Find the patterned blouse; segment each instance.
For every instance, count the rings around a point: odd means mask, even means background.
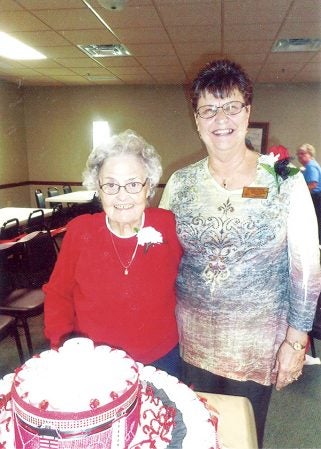
[[[221,376],[242,381],[253,380],[265,386],[275,382],[274,366],[277,352],[284,339],[288,325],[300,331],[309,331],[312,326],[317,299],[321,288],[317,222],[309,190],[301,173],[288,177],[285,181],[281,180],[279,193],[274,176],[260,165],[267,156],[259,156],[257,165],[256,178],[251,187],[268,187],[267,199],[242,197],[242,190],[229,191],[220,186],[209,173],[207,158],[175,172],[167,184],[159,207],[170,209],[176,214],[178,235],[183,246],[184,252],[177,280],[177,315],[182,356],[186,362]]]

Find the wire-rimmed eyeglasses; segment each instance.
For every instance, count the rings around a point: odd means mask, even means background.
[[[220,108],[227,116],[235,115],[239,114],[246,105],[246,104],[239,101],[231,101],[226,103],[221,106],[209,105],[204,105],[197,109],[196,114],[200,117],[204,119],[209,119],[215,116]]]
[[[122,187],[123,188],[125,189],[127,193],[131,194],[135,194],[140,193],[145,185],[146,185],[148,179],[147,177],[144,183],[136,181],[132,181],[124,185],[120,185],[116,183],[110,182],[103,184],[99,184],[100,189],[106,194],[110,195],[114,195],[118,193]]]

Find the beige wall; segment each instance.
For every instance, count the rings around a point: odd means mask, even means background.
[[[0,81],[0,184],[4,184],[28,181],[29,177],[27,159],[27,152],[25,136],[23,90],[14,85]],[[28,187],[17,187],[8,189],[0,189],[0,207],[15,205],[22,206],[29,200],[29,194]]]
[[[24,88],[23,100],[20,88],[7,85],[4,93],[0,90],[1,97],[6,99],[6,106],[0,108],[4,123],[1,127],[0,145],[0,184],[26,180],[56,182],[81,182],[82,174],[88,154],[91,148],[91,128],[93,120],[101,119],[108,120],[113,131],[117,133],[128,128],[135,130],[156,147],[162,156],[164,171],[162,182],[166,182],[169,176],[174,170],[207,155],[198,138],[189,104],[183,88],[176,86],[112,86],[51,88],[41,87]],[[288,86],[281,85],[258,85],[255,90],[251,121],[269,122],[269,145],[282,142],[294,155],[297,146],[304,142],[312,143],[317,149],[317,160],[321,161],[320,109],[321,97],[320,85],[309,85],[301,84]],[[20,192],[20,201],[25,201],[25,195]],[[30,200],[33,201],[33,185]],[[25,122],[25,136],[23,131]]]

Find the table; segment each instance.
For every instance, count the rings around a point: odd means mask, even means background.
[[[10,219],[14,218],[18,219],[20,224],[22,225],[27,223],[28,218],[31,212],[35,210],[40,210],[36,208],[11,207],[6,207],[4,208],[0,208],[0,226],[1,228],[3,224]],[[45,217],[51,216],[52,214],[52,209],[48,208],[44,209],[42,209],[44,213]]]
[[[197,394],[201,397],[207,399],[207,404],[218,412],[219,416],[218,427],[218,433],[221,445],[227,449],[258,449],[255,424],[253,410],[250,402],[246,397],[231,396],[198,392]]]
[[[68,193],[45,198],[45,202],[48,203],[90,203],[97,192],[94,190],[82,190],[80,191],[75,191]]]

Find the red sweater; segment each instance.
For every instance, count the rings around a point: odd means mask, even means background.
[[[124,350],[136,360],[146,364],[154,361],[163,356],[177,344],[178,339],[175,315],[175,281],[182,250],[176,235],[175,218],[171,211],[149,207],[145,212],[145,220],[144,227],[152,226],[163,235],[163,243],[151,245],[146,252],[145,247],[138,245],[136,255],[126,275],[113,246],[110,233],[106,225],[104,212],[91,215],[82,215],[69,222],[55,268],[48,283],[44,287],[45,297],[45,334],[53,347],[58,347],[65,336],[74,331],[90,338],[97,343],[104,343]],[[130,259],[137,242],[137,237],[121,238],[113,235],[114,242],[120,257],[124,264]]]

